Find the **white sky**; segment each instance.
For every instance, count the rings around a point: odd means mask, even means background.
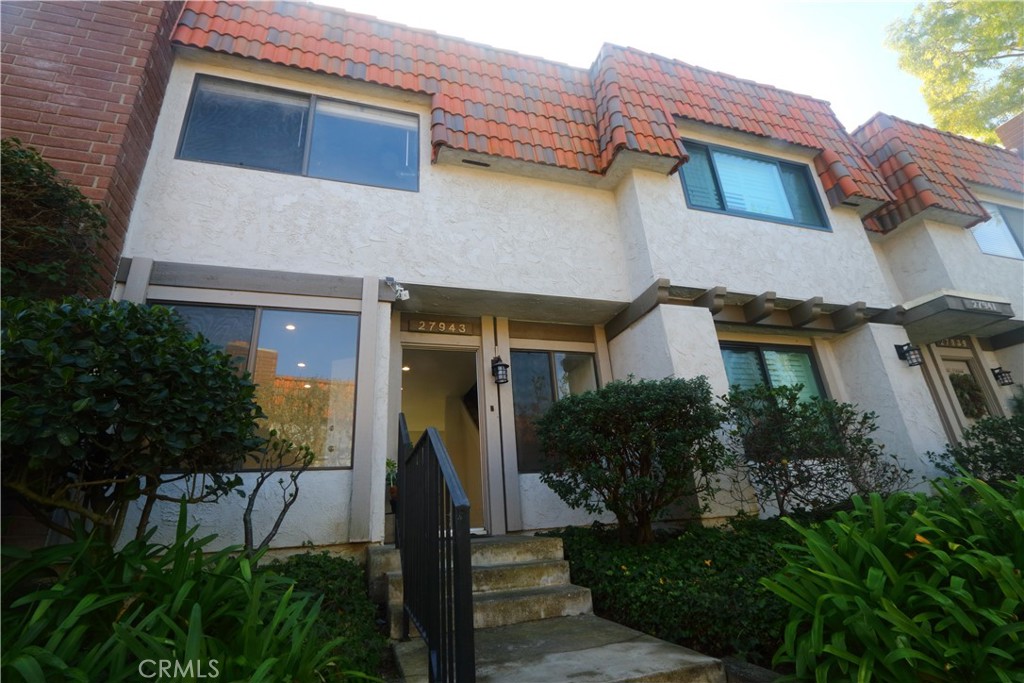
[[[873,2],[869,0],[761,0],[506,0],[502,2],[463,0],[314,0],[316,4],[327,4],[406,25],[582,67],[590,67],[604,41],[627,46],[829,101],[841,122],[851,131],[880,110],[914,122],[934,125],[919,91],[920,81],[898,69],[896,54],[884,46],[885,27],[895,18],[909,16],[915,2]]]

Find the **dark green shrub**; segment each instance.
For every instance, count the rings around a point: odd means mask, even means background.
[[[375,606],[370,600],[366,589],[367,583],[364,567],[346,558],[323,552],[294,555],[266,566],[269,570],[294,579],[297,589],[323,597],[316,632],[321,640],[334,639],[335,643],[332,651],[340,669],[372,674],[378,672],[389,641],[377,630],[375,623]]]
[[[106,221],[100,210],[65,179],[33,149],[24,147],[16,138],[5,138],[0,143],[0,218],[2,241],[0,248],[0,282],[4,295],[32,298],[55,298],[80,292],[90,292],[95,283],[97,260],[94,249],[104,230]]]
[[[1017,413],[1009,417],[985,417],[963,431],[961,443],[954,445],[948,443],[946,451],[941,454],[927,453],[929,457],[941,471],[950,476],[956,476],[964,471],[971,476],[990,482],[1024,476],[1024,414]]]
[[[899,467],[897,459],[870,437],[877,429],[874,412],[860,413],[854,406],[829,399],[800,400],[800,385],[771,387],[759,385],[748,389],[735,388],[723,399],[730,428],[729,448],[733,462],[754,488],[763,510],[773,505],[781,516],[798,510],[827,510],[848,499],[852,493],[888,492],[906,489],[911,471]]]
[[[856,496],[853,509],[809,529],[786,519],[802,537],[803,544],[781,546],[787,566],[764,584],[792,606],[783,644],[774,661],[795,666],[794,680],[1005,682],[1024,680],[1024,513],[1024,478],[1018,478],[1005,496],[978,479],[936,480],[936,496],[897,494],[885,499],[875,494],[866,499]]]
[[[612,382],[600,389],[559,399],[538,422],[538,435],[547,458],[541,479],[570,506],[598,513],[606,509],[616,515],[622,539],[638,544],[653,540],[652,522],[673,503],[688,503],[694,512],[699,508],[698,497],[711,493],[715,474],[721,469],[725,451],[715,434],[722,420],[705,377],[695,378]]]
[[[664,535],[645,547],[622,544],[606,530],[574,527],[560,532],[574,583],[591,588],[597,614],[641,631],[714,656],[741,656],[754,663],[767,664],[781,642],[788,606],[758,583],[782,567],[784,562],[774,549],[774,543],[796,541],[796,533],[777,520],[737,519],[724,527],[693,527],[676,536]]]
[[[164,307],[77,298],[56,302],[4,298],[2,305],[2,434],[2,486],[20,498],[42,522],[70,537],[71,529],[53,521],[51,512],[57,508],[89,521],[110,539],[117,539],[129,504],[140,497],[147,502],[136,536],[147,528],[149,511],[155,499],[171,500],[157,490],[162,484],[199,475],[189,502],[213,499],[241,481],[232,473],[249,453],[265,444],[257,435],[256,419],[261,416],[250,379],[239,377],[228,356],[186,330],[177,314]]]
[[[270,572],[253,572],[251,562],[234,547],[205,555],[204,548],[214,538],[195,539],[195,529],[185,531],[185,505],[181,506],[176,541],[168,547],[134,539],[117,553],[93,535],[30,553],[4,549],[0,673],[5,681],[138,681],[154,670],[157,660],[173,661],[192,666],[193,676],[175,680],[214,678],[231,681],[309,681],[342,677],[334,651],[340,642],[317,637],[322,598],[296,590],[291,580]]]

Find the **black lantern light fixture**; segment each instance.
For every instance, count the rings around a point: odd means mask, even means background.
[[[918,366],[923,364],[923,355],[919,347],[909,343],[901,345],[894,345],[899,359],[907,362],[908,366]]]
[[[999,386],[1009,386],[1014,384],[1014,382],[1011,371],[1005,370],[1001,367],[998,367],[990,369]]]
[[[496,384],[504,384],[509,382],[509,364],[502,361],[500,355],[494,357],[491,362],[491,367],[492,375]]]

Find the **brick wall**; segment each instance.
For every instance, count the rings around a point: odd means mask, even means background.
[[[109,220],[106,241],[100,246],[105,293],[109,292],[123,244],[132,207],[152,137],[171,66],[172,54],[168,38],[181,9],[182,1],[165,2],[158,0],[49,1],[41,2],[0,2],[0,137],[14,136],[40,151],[44,158],[101,207]]]

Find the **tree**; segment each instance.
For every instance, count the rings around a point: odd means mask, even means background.
[[[5,295],[35,298],[50,298],[88,291],[95,285],[97,260],[94,250],[107,222],[98,208],[84,197],[80,191],[66,180],[33,149],[24,147],[16,138],[6,138],[0,144],[2,167],[0,178],[0,223],[2,227],[2,247],[0,251],[0,281]]]
[[[1021,94],[1024,90],[1024,5],[1017,1],[1001,2],[954,1],[919,3],[908,20],[898,20],[888,27],[887,45],[898,52],[900,68],[923,80],[922,90],[930,112],[939,128],[991,143],[998,142],[994,128],[1022,111]]]
[[[559,399],[537,423],[537,432],[547,459],[541,478],[566,504],[597,514],[607,509],[616,515],[620,536],[624,542],[641,544],[653,541],[653,521],[673,503],[689,504],[693,513],[698,510],[700,497],[712,494],[716,475],[724,458],[724,450],[716,434],[721,422],[721,413],[714,404],[711,388],[704,376],[692,379],[636,380],[612,382],[598,390]]]
[[[250,378],[239,376],[229,357],[186,329],[180,317],[167,307],[78,298],[55,301],[34,301],[4,297],[2,304],[0,418],[0,462],[4,492],[15,495],[38,520],[60,533],[73,537],[73,528],[51,513],[58,509],[90,524],[111,543],[119,537],[130,504],[140,498],[145,501],[136,536],[142,536],[156,500],[179,501],[181,493],[161,490],[169,482],[180,481],[188,487],[187,502],[211,501],[242,483],[235,472],[251,454],[267,447],[258,434],[257,419],[262,416]]]
[[[773,387],[759,385],[746,389],[736,387],[723,399],[730,428],[727,445],[738,472],[746,477],[755,490],[762,510],[773,504],[780,515],[791,514],[795,509],[812,510],[826,509],[848,500],[851,494],[889,493],[906,488],[911,471],[899,467],[897,459],[869,436],[877,429],[874,412],[860,413],[854,406],[829,399],[800,400],[801,384]]]

